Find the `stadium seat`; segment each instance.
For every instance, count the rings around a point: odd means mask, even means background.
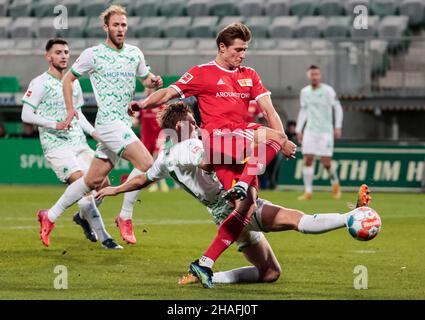
[[[317,16],[310,17],[309,15],[308,17],[303,17],[301,20],[298,24],[295,31],[295,36],[298,38],[317,38],[321,37],[322,32],[326,25],[326,19],[325,17]]]
[[[351,29],[351,38],[356,39],[368,39],[375,38],[377,35],[380,19],[378,16],[369,16],[367,19],[368,24],[366,29],[355,29],[353,26]]]
[[[105,43],[105,38],[103,37],[101,38],[98,37],[94,38],[85,38],[87,47],[89,47],[96,46],[100,44]]]
[[[407,35],[408,29],[408,20],[409,20],[407,16],[385,16],[380,22],[378,29],[378,35],[380,39],[386,40],[390,39],[389,42],[389,51],[396,53],[401,49],[405,49],[407,45],[406,40],[402,38]]]
[[[190,24],[191,26],[192,17],[169,17],[165,22],[165,23],[162,28],[164,37],[171,38],[183,38],[187,37],[189,29]]]
[[[51,38],[57,36],[57,30],[54,26],[54,17],[44,17],[46,18],[41,18],[39,21],[39,37],[44,38]]]
[[[9,4],[9,0],[0,0],[0,17],[2,17],[6,16],[6,15],[8,8]]]
[[[345,3],[345,9],[346,13],[348,16],[353,15],[355,7],[360,5],[365,6],[369,11],[370,7],[370,0],[347,0]],[[370,11],[367,12],[370,14]]]
[[[372,0],[371,5],[371,9],[373,13],[373,15],[377,15],[383,17],[383,16],[387,16],[396,15],[398,11],[398,1],[396,0]]]
[[[168,50],[196,50],[197,48],[197,40],[195,39],[182,39],[178,38],[180,39],[172,39],[169,47]]]
[[[79,0],[63,0],[62,2],[61,0],[61,4],[66,7],[68,16],[71,17],[75,17],[80,16],[81,10],[81,1]]]
[[[226,26],[232,23],[240,22],[243,23],[245,22],[245,18],[241,16],[224,16],[226,17],[222,17],[220,21],[217,25],[216,28],[216,32],[218,32]]]
[[[297,50],[301,50],[308,49],[309,45],[308,40],[298,39],[277,39],[277,49],[282,50],[288,51]]]
[[[272,50],[276,49],[277,45],[277,41],[275,39],[255,38],[252,41],[252,42],[249,47],[250,49],[257,50]]]
[[[144,38],[140,39],[140,48],[142,51],[155,50],[155,51],[160,50],[166,50],[169,46],[171,41],[170,39],[154,38]]]
[[[83,15],[91,17],[99,17],[100,13],[106,9],[109,5],[109,1],[99,0],[93,0],[89,1],[82,1],[81,4],[81,8]]]
[[[17,77],[11,76],[0,76],[0,92],[5,93],[14,93],[19,92],[19,81]]]
[[[290,4],[290,11],[291,15],[295,15],[301,17],[306,16],[310,16],[314,15],[315,9],[315,2],[312,0],[292,0]]]
[[[8,15],[15,18],[20,17],[30,17],[32,10],[32,1],[30,0],[15,0],[10,4],[9,5],[9,13]]]
[[[197,48],[200,50],[210,50],[217,51],[217,46],[215,41],[211,39],[199,39]]]
[[[275,17],[270,27],[269,33],[271,38],[292,38],[294,35],[295,29],[300,19],[296,16],[281,16],[279,17]]]
[[[161,2],[160,0],[139,0],[134,4],[133,5],[133,14],[136,16],[143,16],[141,17],[150,16],[157,16],[159,8],[159,6]]]
[[[119,5],[123,6],[126,10],[128,16],[133,16],[134,14],[134,7],[136,3],[136,1],[126,0],[114,0],[110,2],[112,3],[111,4]]]
[[[425,1],[417,0],[403,0],[400,5],[400,15],[404,15],[409,17],[409,25],[412,27],[418,27],[424,24],[425,24]]]
[[[12,22],[12,18],[8,17],[0,17],[0,38],[7,38],[9,33],[9,28]]]
[[[55,16],[54,12],[54,8],[59,4],[56,0],[38,0],[38,2],[35,2],[32,7],[34,16],[39,17],[46,17]]]
[[[243,16],[247,17],[252,16],[259,16],[263,15],[264,9],[264,5],[262,0],[240,0],[238,4],[240,14]]]
[[[211,16],[205,17],[201,16],[199,17],[195,17],[189,29],[188,36],[194,38],[194,37],[198,37],[200,38],[205,37],[210,38],[215,36],[215,31],[217,23],[218,23],[219,17],[209,17]]]
[[[323,31],[323,36],[326,38],[345,38],[350,36],[351,22],[351,17],[345,16],[332,16],[334,17],[329,17],[327,18],[326,25]]]
[[[66,41],[67,39],[69,46],[71,54],[72,53],[75,51],[81,51],[87,48],[88,47],[86,41],[86,39],[82,38],[67,38]]]
[[[290,0],[269,0],[265,5],[265,15],[274,17],[277,16],[286,16],[289,14],[289,10]]]
[[[324,50],[332,50],[333,48],[332,42],[328,40],[320,39],[314,39],[309,43],[310,45],[311,50],[317,50],[315,51]]]
[[[12,38],[29,38],[36,37],[38,34],[38,20],[37,18],[29,17],[19,17],[14,20],[10,28],[10,34]]]
[[[208,3],[209,9],[209,13],[210,15],[223,17],[228,16],[235,16],[240,15],[239,9],[235,1],[229,0],[215,0],[217,1],[212,1]]]
[[[98,17],[93,16],[89,18],[87,26],[85,31],[86,37],[91,38],[104,38],[106,34],[104,30],[103,29],[103,21]]]
[[[159,15],[169,17],[184,16],[185,14],[185,1],[183,0],[164,0],[166,1],[162,1],[159,7]]]
[[[139,37],[151,38],[160,37],[162,36],[162,32],[161,27],[165,23],[166,19],[165,17],[142,17],[139,26],[136,27],[136,36]]]
[[[68,20],[68,28],[66,29],[62,29],[58,30],[58,35],[65,38],[75,38],[84,37],[88,19],[87,17],[69,17]]]
[[[317,8],[318,15],[325,16],[335,16],[344,15],[345,13],[345,9],[342,1],[338,0],[321,0]]]
[[[271,23],[271,19],[270,17],[263,16],[259,16],[255,17],[248,17],[245,23],[250,29],[254,38],[256,37],[261,38],[265,38],[269,37],[269,27]]]
[[[5,51],[12,49],[16,46],[15,45],[16,40],[12,39],[2,39],[0,42],[0,50]]]
[[[190,0],[186,5],[186,12],[188,16],[197,17],[208,16],[208,0]]]
[[[132,37],[136,37],[136,31],[138,30],[138,26],[140,25],[141,18],[139,17],[128,17],[128,27],[126,37],[130,38]]]
[[[383,76],[389,67],[389,58],[387,53],[388,47],[388,42],[384,40],[380,40],[376,39],[377,40],[372,40],[368,42],[369,47],[371,55],[372,72],[372,76]]]

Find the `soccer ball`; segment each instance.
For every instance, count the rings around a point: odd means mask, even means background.
[[[356,239],[362,241],[367,241],[373,239],[379,233],[381,226],[381,221],[380,217],[376,211],[369,207],[359,207],[352,211],[349,216],[347,225],[350,235]]]

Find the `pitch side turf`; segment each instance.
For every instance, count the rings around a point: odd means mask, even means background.
[[[38,234],[39,225],[36,218],[37,209],[49,207],[63,193],[64,187],[21,186],[0,186],[0,299],[239,299],[421,299],[425,299],[425,196],[421,194],[395,194],[373,193],[372,207],[381,215],[383,227],[378,237],[369,242],[361,242],[353,239],[345,229],[321,235],[303,235],[293,231],[268,234],[268,238],[282,267],[283,273],[276,283],[259,284],[216,285],[215,289],[205,290],[199,285],[179,286],[176,281],[187,271],[189,263],[200,255],[214,237],[216,229],[204,208],[183,191],[174,191],[167,193],[142,193],[135,210],[136,236],[139,242],[134,246],[124,245],[113,222],[121,204],[122,196],[106,199],[100,208],[108,230],[125,247],[124,251],[107,251],[101,248],[99,243],[92,243],[85,239],[80,228],[71,221],[77,206],[71,208],[57,221],[56,228],[51,235],[51,247],[43,247]],[[300,202],[295,199],[300,193],[277,191],[273,192],[261,192],[261,196],[283,206],[298,208],[308,213],[347,212],[347,202],[355,202],[355,193],[345,193],[340,201],[332,200],[330,193],[317,193],[311,202]],[[218,271],[249,265],[233,245],[216,263],[214,270]],[[53,273],[57,265],[64,265],[68,272],[68,290],[58,290],[54,288],[55,277],[62,274]],[[367,268],[367,290],[354,290],[355,277],[354,268],[360,264]]]

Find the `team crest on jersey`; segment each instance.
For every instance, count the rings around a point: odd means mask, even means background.
[[[194,146],[196,147],[192,148],[191,152],[194,154],[196,154],[200,149],[201,151],[201,147],[197,146]]]
[[[32,95],[32,91],[30,90],[28,90],[26,94],[26,97],[30,97]]]
[[[252,87],[253,85],[252,79],[248,78],[249,79],[239,79],[238,82],[241,87]]]
[[[187,72],[179,79],[179,83],[180,82],[184,84],[186,84],[191,81],[194,77],[193,75],[188,72]]]

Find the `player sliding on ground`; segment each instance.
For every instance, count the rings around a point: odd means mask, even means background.
[[[237,239],[255,211],[258,188],[258,174],[264,173],[264,168],[281,151],[287,159],[295,156],[296,145],[289,140],[284,132],[282,123],[270,97],[271,93],[264,86],[259,75],[254,69],[242,65],[252,35],[248,27],[240,23],[235,23],[227,26],[219,32],[216,39],[217,53],[213,61],[193,67],[171,86],[157,91],[143,101],[134,101],[130,104],[129,113],[141,109],[159,106],[174,98],[195,96],[198,102],[204,133],[203,140],[209,161],[213,166],[216,174],[226,191],[223,195],[227,200],[235,200],[235,208],[220,225],[217,231],[217,235],[198,262],[193,263],[194,268],[209,270],[222,253]],[[246,121],[248,104],[254,98],[267,117],[270,128]]]
[[[66,124],[69,125],[75,116],[79,117],[72,99],[74,81],[84,74],[89,74],[94,90],[98,107],[95,127],[101,143],[98,145],[95,156],[86,174],[68,187],[60,199],[48,210],[40,210],[39,215],[41,222],[41,236],[44,243],[49,242],[49,235],[54,226],[54,221],[69,207],[83,197],[84,194],[97,188],[107,176],[121,156],[130,162],[134,167],[130,177],[145,171],[152,165],[152,157],[131,128],[131,117],[127,114],[129,102],[133,99],[136,83],[136,77],[141,80],[145,87],[155,88],[162,86],[162,78],[151,73],[145,62],[144,55],[137,47],[124,43],[127,30],[127,14],[124,8],[120,6],[112,5],[101,14],[104,23],[103,28],[107,35],[106,42],[84,50],[71,68],[66,74],[63,81],[63,93],[68,113]],[[122,222],[118,216],[117,221],[121,231],[133,232],[131,223]]]
[[[69,62],[69,50],[67,42],[63,39],[55,38],[48,41],[45,48],[46,52],[45,57],[49,64],[49,70],[32,80],[23,98],[22,121],[39,127],[40,140],[44,155],[58,178],[63,183],[70,184],[82,177],[89,167],[94,155],[93,151],[88,145],[83,131],[97,139],[96,131],[87,120],[81,110],[84,103],[82,91],[78,81],[74,83],[72,100],[79,115],[79,120],[73,119],[72,125],[74,129],[67,131],[65,121],[67,114],[62,91],[62,79]],[[79,211],[74,215],[73,220],[82,227],[86,236],[90,241],[95,242],[99,239],[104,247],[110,249],[118,246],[106,230],[100,214],[97,208],[101,201],[95,201],[93,195],[89,194],[78,201]],[[42,239],[44,245],[49,247],[49,239]],[[102,183],[102,187],[109,185],[107,177]],[[38,217],[41,223],[44,214],[40,212]]]
[[[150,183],[170,176],[189,193],[205,205],[212,216],[215,223],[219,225],[233,212],[234,206],[223,199],[224,189],[220,182],[215,178],[215,174],[205,160],[203,143],[197,137],[197,128],[195,120],[189,107],[182,102],[176,102],[167,106],[159,115],[159,123],[165,134],[169,136],[165,148],[160,153],[151,168],[145,173],[134,177],[125,183],[117,187],[107,187],[98,192],[97,199],[147,187]],[[281,271],[280,266],[267,240],[261,232],[273,232],[289,230],[294,230],[308,234],[318,234],[345,227],[349,216],[350,212],[343,214],[335,213],[307,215],[298,210],[285,208],[273,204],[266,200],[256,199],[257,207],[250,221],[245,227],[236,242],[246,258],[253,266],[240,268],[228,271],[213,274],[211,269],[198,269],[194,263],[190,268],[190,274],[181,280],[181,284],[199,281],[205,287],[212,288],[214,283],[257,282],[272,282],[278,279]],[[370,199],[367,187],[363,188],[356,206],[369,205]]]

